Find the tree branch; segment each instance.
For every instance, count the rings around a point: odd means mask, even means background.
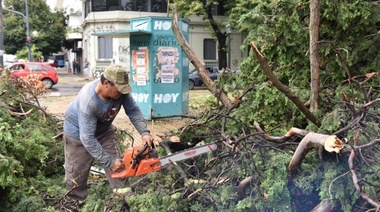
[[[309,151],[313,148],[325,147],[324,148],[325,150],[329,152],[334,152],[339,153],[342,148],[343,150],[343,143],[337,136],[333,135],[318,134],[318,133],[309,132],[301,141],[297,147],[289,164],[289,168],[290,176],[292,179],[295,175],[299,166],[300,166],[302,161]]]
[[[251,42],[251,46],[257,58],[264,73],[277,89],[286,95],[298,108],[306,117],[308,119],[313,123],[319,127],[321,124],[319,120],[314,116],[302,102],[293,92],[291,92],[289,88],[280,82],[277,78],[272,72],[267,62],[264,57],[253,42]]]
[[[309,133],[309,131],[303,130],[296,128],[291,128],[285,135],[280,137],[272,136],[271,136],[264,132],[257,122],[255,120],[254,125],[257,130],[264,139],[272,142],[281,143],[288,141],[290,137],[296,134],[298,135],[305,136]]]
[[[359,192],[360,196],[373,206],[376,207],[376,211],[378,211],[380,208],[380,203],[378,202],[376,202],[372,199],[365,193],[362,190],[359,184],[358,183],[358,179],[356,174],[354,164],[355,152],[352,148],[351,153],[348,159],[348,162],[352,176],[353,182],[356,190]]]
[[[231,101],[228,97],[223,91],[216,91],[214,83],[210,78],[207,71],[202,63],[191,48],[189,44],[186,40],[179,27],[178,22],[178,17],[175,4],[172,7],[173,15],[172,28],[178,42],[182,49],[188,57],[190,62],[192,63],[198,72],[200,77],[208,89],[214,96],[219,97],[224,106],[231,109],[232,105]]]

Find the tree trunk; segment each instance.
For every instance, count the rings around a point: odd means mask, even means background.
[[[310,62],[311,80],[310,111],[318,109],[319,93],[320,84],[319,65],[318,61],[319,45],[318,43],[319,39],[319,31],[320,13],[320,9],[319,0],[310,0],[310,22],[309,26],[310,34]]]
[[[186,40],[181,31],[178,24],[178,17],[175,4],[172,8],[173,13],[173,17],[172,28],[177,40],[180,45],[182,49],[188,57],[189,61],[193,64],[198,72],[200,77],[204,83],[205,85],[212,94],[220,99],[224,106],[228,108],[232,108],[233,105],[232,105],[231,101],[225,93],[216,89],[214,83],[210,78],[207,71],[204,66],[195,53],[191,48],[189,44]]]
[[[212,4],[205,3],[207,4],[205,6],[206,10],[207,18],[209,21],[210,25],[212,28],[214,32],[217,39],[217,43],[218,59],[218,66],[219,70],[223,70],[222,69],[227,67],[227,55],[228,51],[226,49],[226,33],[222,33],[216,21],[214,20],[212,12]]]

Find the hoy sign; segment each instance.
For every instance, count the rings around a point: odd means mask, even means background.
[[[177,102],[177,99],[179,95],[179,93],[167,93],[165,94],[154,94],[153,97],[153,103],[157,104],[166,103],[173,103]],[[146,93],[132,93],[132,96],[134,100],[138,103],[147,103],[149,98],[150,94]]]

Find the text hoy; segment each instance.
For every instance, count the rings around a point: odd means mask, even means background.
[[[153,103],[166,103],[177,102],[177,99],[179,95],[179,93],[168,93],[166,94],[154,94],[153,97]],[[132,96],[136,102],[143,103],[147,103],[150,96],[150,94],[144,93],[132,93]]]

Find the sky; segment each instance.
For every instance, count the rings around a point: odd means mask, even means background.
[[[54,9],[56,6],[57,1],[55,0],[46,0],[46,2],[49,6],[51,10],[55,10]]]
[[[58,1],[63,5],[59,5],[62,7],[66,10],[70,10],[68,9],[72,8],[81,10],[82,6],[82,1],[80,0],[49,0],[45,0],[47,4],[53,12],[57,5],[57,1]]]

